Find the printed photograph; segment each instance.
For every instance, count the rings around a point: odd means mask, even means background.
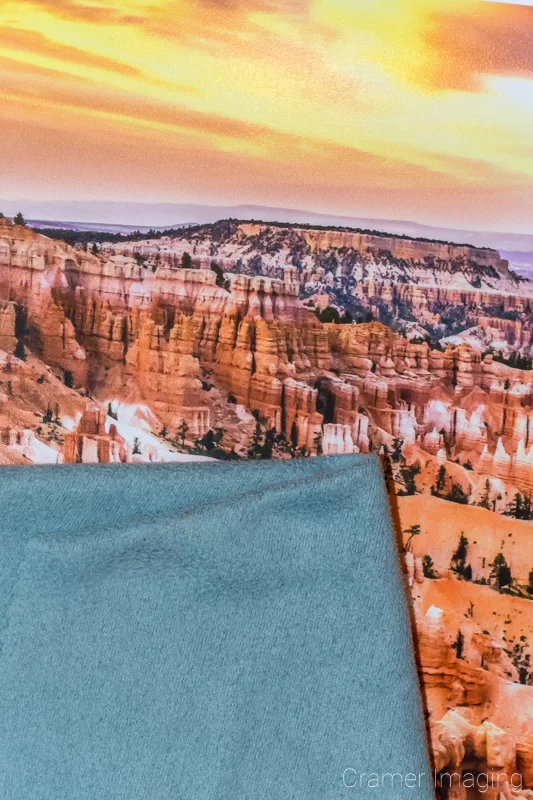
[[[442,799],[533,798],[533,3],[480,0],[190,0],[8,0],[0,4],[0,465],[161,463],[200,460],[301,459],[366,452],[383,458],[413,619],[415,647],[435,771],[456,776],[438,783]],[[494,788],[464,782],[465,774],[509,775]]]

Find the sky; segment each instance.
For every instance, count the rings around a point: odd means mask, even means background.
[[[334,214],[414,220],[431,224],[533,233],[533,8],[531,4],[469,0],[264,0],[0,0],[0,196],[9,198],[80,201],[97,200],[226,204],[251,203]]]

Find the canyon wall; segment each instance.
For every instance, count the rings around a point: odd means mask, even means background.
[[[489,771],[517,769],[525,786],[533,788],[533,707],[529,639],[533,640],[528,545],[533,479],[533,375],[461,340],[431,344],[420,336],[410,338],[375,320],[358,324],[323,323],[302,298],[302,286],[316,278],[334,286],[334,273],[312,263],[297,267],[278,251],[269,253],[279,277],[227,271],[223,276],[209,268],[213,239],[143,244],[132,242],[92,255],[0,220],[0,463],[123,463],[209,456],[267,458],[370,452],[388,456],[390,489],[405,547],[403,558],[418,631],[418,656],[436,767],[461,775],[472,768]],[[505,276],[505,266],[492,251],[439,250],[440,245],[337,232],[292,231],[311,249],[390,247],[396,259],[447,259],[441,270],[458,269],[456,285],[438,285],[438,269],[418,264],[414,281],[382,277],[393,268],[369,253],[367,265],[375,277],[344,273],[361,307],[378,310],[381,306],[437,324],[444,310],[467,307],[485,337],[500,337],[511,346],[529,343],[530,291],[508,279],[507,292],[464,286],[465,276],[449,259],[475,259]],[[498,547],[508,559],[513,575],[510,587],[500,587],[493,572]],[[457,544],[463,534],[474,552],[467,572],[457,572]],[[240,257],[221,246],[217,263],[237,267]],[[194,248],[195,269],[182,269],[178,253]],[[477,521],[479,513],[502,522],[493,536],[486,517]],[[459,781],[446,796],[466,800]],[[258,227],[239,227],[236,236],[256,236]],[[508,782],[500,787],[504,797],[513,797]],[[482,278],[487,283],[497,280],[491,272]]]
[[[76,385],[96,397],[107,398],[111,389],[149,404],[164,426],[186,422],[191,440],[204,436],[210,428],[223,425],[224,415],[236,404],[260,416],[263,426],[281,431],[293,447],[304,452],[348,452],[390,449],[395,438],[437,459],[453,458],[522,491],[532,478],[533,456],[529,432],[531,389],[529,377],[495,363],[491,355],[484,356],[464,345],[435,350],[426,343],[413,343],[379,323],[348,325],[322,324],[299,299],[299,276],[296,267],[285,267],[283,279],[227,273],[225,286],[217,285],[217,275],[212,269],[173,269],[162,263],[148,267],[125,255],[93,255],[50,240],[3,220],[0,229],[0,286],[6,298],[0,313],[0,337],[13,349],[18,314],[25,342],[45,363],[69,374]],[[398,297],[419,310],[436,302],[488,305],[496,295],[482,292],[470,293],[400,284],[360,282],[356,288],[362,297],[380,297],[392,303]],[[470,411],[465,411],[464,393],[471,393]],[[514,295],[497,301],[518,305]]]
[[[483,266],[490,266],[506,272],[508,268],[508,262],[501,258],[497,251],[487,248],[480,248],[472,246],[406,238],[353,231],[309,229],[292,226],[290,231],[304,238],[313,251],[343,248],[349,248],[360,251],[370,249],[390,252],[395,258],[409,260],[418,260],[429,257],[446,261],[457,259],[465,259]],[[248,236],[256,235],[260,229],[265,229],[270,226],[250,223],[240,223],[240,229]]]

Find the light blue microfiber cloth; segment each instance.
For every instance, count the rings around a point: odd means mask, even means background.
[[[0,796],[2,800],[361,800],[429,800],[433,795],[423,718],[397,552],[379,460],[367,455],[259,463],[5,468],[0,473]]]

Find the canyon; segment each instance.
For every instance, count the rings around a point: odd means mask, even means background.
[[[491,352],[482,353],[465,342],[441,344],[406,336],[376,320],[358,324],[323,323],[301,295],[308,267],[296,265],[264,243],[281,234],[270,226],[226,223],[232,238],[260,239],[274,262],[269,274],[250,274],[240,258],[240,272],[220,270],[220,254],[230,247],[224,238],[213,253],[216,224],[207,240],[198,241],[204,230],[179,231],[173,245],[138,242],[103,247],[95,254],[57,242],[3,219],[0,229],[0,336],[7,352],[25,348],[91,403],[110,409],[119,404],[144,407],[154,435],[163,430],[173,435],[181,425],[183,444],[191,447],[215,430],[219,450],[238,457],[247,456],[253,436],[263,439],[274,430],[281,455],[356,452],[391,453],[400,441],[404,464],[395,477],[401,485],[406,469],[418,464],[413,489],[429,492],[444,466],[443,495],[458,487],[470,503],[489,502],[497,511],[506,512],[516,493],[527,494],[533,481],[533,432],[531,371],[511,367]],[[424,283],[397,283],[409,308],[426,309],[441,292],[458,304],[457,288],[435,288],[435,274],[445,268],[429,267],[426,260],[447,257],[456,265],[463,258],[463,267],[502,282],[502,292],[470,290],[468,303],[479,310],[478,325],[499,325],[500,334],[524,343],[526,322],[486,316],[487,297],[505,314],[505,304],[519,305],[514,294],[505,294],[503,287],[517,289],[505,264],[495,251],[355,233],[282,228],[295,248],[303,239],[314,252],[351,247],[368,248],[377,242],[398,260],[423,256],[423,262],[401,268],[428,272]],[[533,283],[521,280],[521,306],[527,315]],[[169,448],[156,442],[149,449],[151,459],[165,458]],[[179,266],[188,245],[199,265]],[[350,277],[364,297],[369,281]],[[218,272],[201,261],[216,255]],[[386,279],[379,286],[379,297],[385,297]],[[158,247],[158,252],[147,255],[146,247]]]
[[[526,792],[533,788],[533,678],[528,657],[533,628],[531,519],[533,478],[533,374],[530,368],[533,283],[515,276],[495,250],[357,231],[223,221],[149,239],[137,237],[119,243],[98,239],[93,248],[67,245],[0,218],[0,463],[115,463],[206,458],[295,458],[358,452],[384,456],[416,626],[419,664],[438,769],[519,770]],[[482,796],[455,784],[442,796],[462,798]],[[466,535],[469,559],[456,556],[462,533]],[[514,787],[502,786],[502,795],[510,797]],[[511,577],[504,583],[503,561]]]
[[[311,305],[328,303],[340,310],[348,310],[353,318],[372,318],[385,323],[402,333],[426,336],[435,340],[473,326],[482,315],[527,323],[531,311],[532,283],[513,273],[507,262],[494,250],[431,240],[344,229],[313,229],[308,226],[257,223],[225,220],[218,223],[186,229],[169,236],[113,244],[103,240],[99,244],[103,253],[133,257],[144,263],[178,266],[184,253],[189,253],[197,266],[208,267],[215,261],[224,271],[281,278],[287,266],[297,268],[301,299]]]

